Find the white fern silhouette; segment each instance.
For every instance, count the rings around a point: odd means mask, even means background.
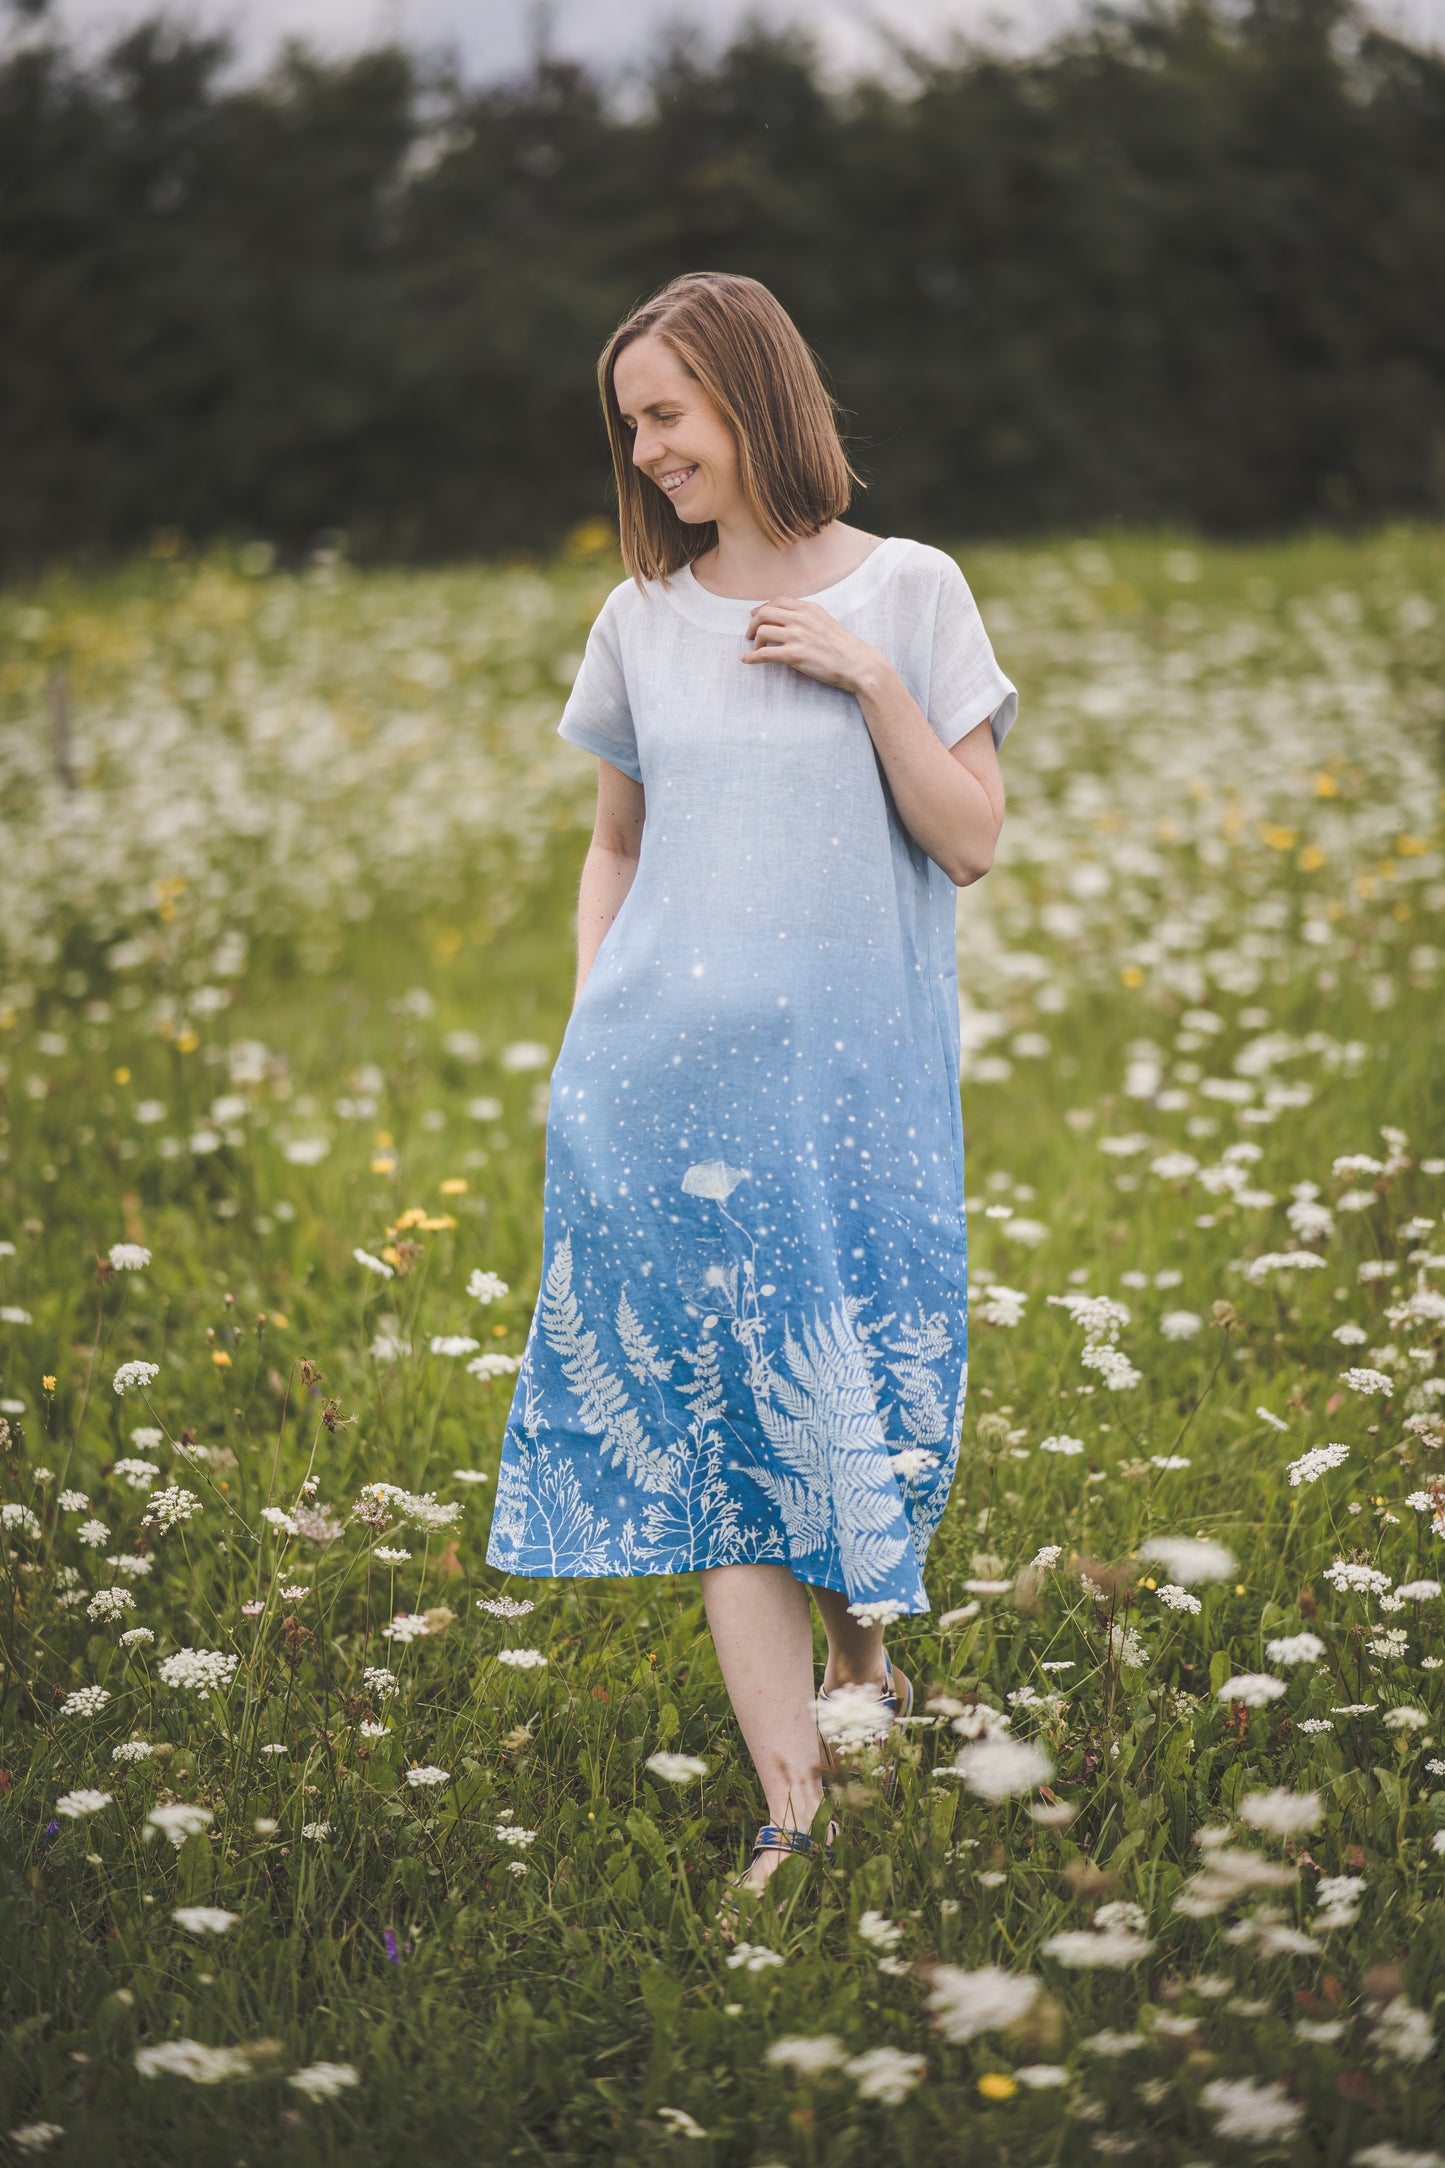
[[[625,1389],[599,1352],[595,1334],[586,1328],[583,1314],[572,1287],[572,1252],[570,1232],[559,1241],[545,1277],[541,1311],[544,1334],[559,1359],[568,1387],[579,1403],[578,1419],[583,1429],[600,1440],[612,1467],[624,1467],[630,1481],[645,1492],[669,1491],[675,1486],[676,1472],[668,1454],[651,1443]]]
[[[920,1303],[918,1322],[905,1321],[898,1326],[898,1337],[885,1343],[889,1353],[897,1358],[886,1366],[894,1381],[899,1398],[899,1418],[915,1443],[929,1447],[944,1440],[948,1420],[932,1365],[942,1360],[952,1348],[946,1313],[938,1312],[925,1316]]]
[[[675,1360],[663,1361],[654,1341],[644,1328],[624,1287],[619,1298],[615,1314],[616,1329],[627,1360],[627,1367],[640,1383],[670,1380]]]

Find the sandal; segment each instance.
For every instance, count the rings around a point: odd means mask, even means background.
[[[815,1854],[830,1862],[834,1856],[835,1847],[833,1842],[820,1843],[807,1831],[786,1828],[772,1823],[763,1823],[757,1830],[748,1865],[762,1852],[770,1850],[786,1853]],[[745,1887],[752,1889],[746,1882],[748,1867],[726,1885],[722,1904],[717,1915],[718,1926],[727,1940],[733,1940],[741,1916],[740,1893]],[[763,1894],[760,1887],[755,1893]]]
[[[885,1684],[880,1693],[880,1702],[890,1710],[894,1722],[905,1719],[912,1713],[914,1692],[911,1680],[904,1676],[902,1696],[894,1686],[894,1674],[891,1658],[884,1651]],[[883,1797],[888,1803],[893,1800],[897,1787],[899,1765],[896,1760],[882,1764],[879,1773],[883,1786]],[[832,1699],[828,1689],[820,1685],[817,1696],[821,1700]]]

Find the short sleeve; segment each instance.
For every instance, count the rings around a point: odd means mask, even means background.
[[[590,631],[581,664],[558,727],[558,734],[573,744],[605,760],[636,781],[641,781],[635,730],[627,690],[619,637],[617,603],[618,589],[607,597]]]
[[[987,717],[996,748],[1000,747],[1017,714],[1017,690],[1000,669],[968,583],[955,561],[939,550],[940,573],[933,629],[927,720],[947,750]]]

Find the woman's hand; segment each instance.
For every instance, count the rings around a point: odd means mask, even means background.
[[[810,600],[783,596],[756,605],[751,613],[747,634],[754,642],[753,652],[742,655],[743,663],[782,662],[819,681],[857,695],[866,683],[876,678],[879,666],[885,660],[877,649],[840,626],[820,604]]]

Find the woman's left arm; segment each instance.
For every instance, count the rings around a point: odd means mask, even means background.
[[[961,888],[989,871],[1005,811],[1005,789],[991,730],[973,727],[950,749],[945,750],[891,662],[879,650],[847,631],[817,603],[785,596],[756,606],[749,625],[754,647],[742,662],[781,661],[818,680],[855,695],[892,792],[899,818],[922,850]]]

